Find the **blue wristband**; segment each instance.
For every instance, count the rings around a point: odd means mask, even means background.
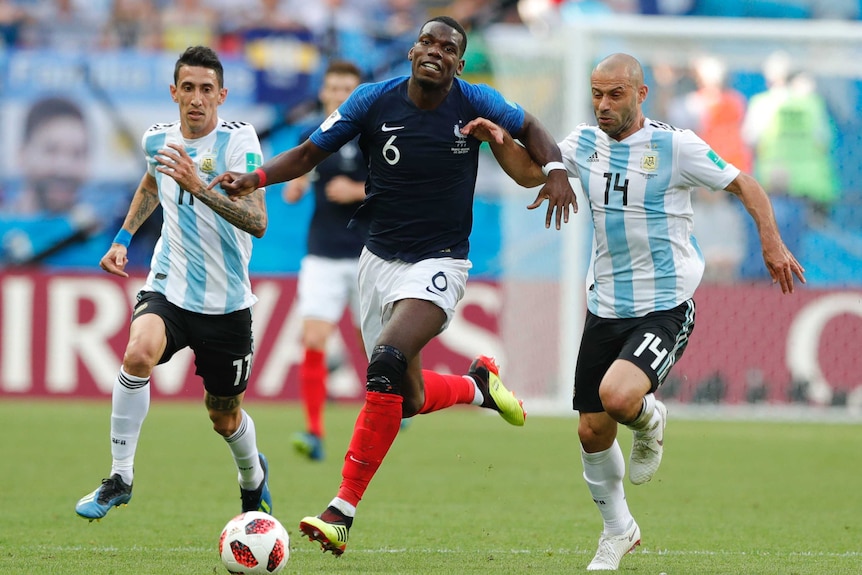
[[[117,233],[113,240],[113,243],[120,244],[126,247],[128,247],[132,238],[132,234],[122,227]]]

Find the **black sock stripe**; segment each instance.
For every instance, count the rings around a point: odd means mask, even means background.
[[[118,382],[124,387],[130,390],[138,390],[146,386],[150,382],[149,378],[142,382],[140,381],[133,381],[129,379],[127,375],[122,372],[120,372],[118,376]]]
[[[242,419],[240,424],[236,431],[230,437],[226,437],[225,440],[229,443],[233,443],[237,441],[244,436],[247,430],[247,418],[244,416]]]

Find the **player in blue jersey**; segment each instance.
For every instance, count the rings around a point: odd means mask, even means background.
[[[488,86],[470,84],[455,77],[463,71],[467,37],[460,24],[447,16],[426,21],[408,55],[413,67],[410,76],[360,86],[304,143],[273,158],[253,174],[223,174],[214,181],[239,197],[268,182],[286,181],[303,175],[357,135],[369,170],[365,200],[350,224],[364,232],[367,245],[361,254],[359,275],[363,338],[368,359],[365,402],[358,417],[342,470],[342,482],[337,495],[321,515],[302,519],[299,530],[338,556],[344,551],[357,506],[398,432],[401,418],[434,411],[459,403],[470,403],[497,410],[511,425],[524,425],[525,415],[520,401],[502,385],[495,361],[484,356],[476,357],[465,376],[441,374],[422,369],[420,354],[424,346],[447,326],[465,289],[470,263],[468,256],[480,140],[461,133],[461,128],[477,117],[489,118],[520,138],[530,155],[541,165],[560,161],[560,152],[550,134],[535,118]],[[553,173],[530,208],[537,208],[547,199],[546,227],[555,219],[558,230],[576,206],[574,193],[564,172]]]
[[[592,260],[592,282],[587,295],[588,312],[576,366],[573,406],[579,413],[578,435],[581,443],[584,477],[604,522],[597,551],[587,570],[617,570],[622,557],[640,543],[640,530],[629,510],[624,493],[625,460],[616,439],[619,423],[634,431],[629,464],[629,479],[634,485],[648,482],[658,469],[662,456],[667,410],[654,394],[683,352],[694,327],[695,311],[693,296],[704,270],[704,261],[692,233],[691,192],[695,188],[723,189],[737,196],[758,226],[765,265],[784,293],[794,292],[794,276],[804,283],[804,270],[782,241],[768,197],[755,179],[722,160],[696,134],[645,118],[641,108],[648,92],[640,62],[627,54],[614,54],[601,61],[591,73],[591,91],[597,126],[581,125],[560,143],[564,163],[558,166],[559,173],[578,178],[589,202],[595,230],[595,250]],[[506,172],[521,185],[532,187],[546,182],[545,172],[508,136],[501,145],[494,141],[491,147]],[[481,118],[464,130],[477,135],[494,127]]]
[[[368,171],[356,137],[322,162],[309,174],[292,180],[285,186],[284,195],[288,202],[297,202],[310,186],[314,194],[314,209],[308,232],[307,252],[302,260],[298,278],[298,307],[303,320],[302,338],[304,358],[300,368],[300,393],[305,412],[306,430],[295,434],[292,439],[295,449],[312,460],[323,460],[325,430],[323,414],[327,393],[326,383],[327,377],[326,344],[348,306],[358,332],[359,324],[358,262],[364,243],[360,233],[347,227],[350,219],[365,197],[365,182]],[[318,96],[326,116],[334,112],[361,82],[361,70],[349,61],[335,60],[327,66]],[[312,129],[300,135],[303,142],[319,124],[319,119]]]
[[[150,401],[150,377],[155,366],[169,360],[179,350],[189,346],[195,353],[196,373],[204,380],[204,401],[215,431],[225,439],[237,467],[242,511],[272,511],[266,458],[258,452],[254,421],[241,407],[252,363],[252,321],[250,307],[256,300],[249,281],[248,269],[253,237],[262,237],[268,225],[264,190],[256,190],[238,201],[206,185],[222,170],[253,171],[262,161],[260,142],[252,125],[241,122],[227,122],[218,117],[218,107],[227,98],[222,64],[213,50],[202,46],[188,48],[176,62],[170,94],[179,107],[180,121],[152,126],[141,139],[149,166],[134,195],[124,223],[100,264],[105,271],[126,278],[127,248],[132,236],[160,203],[164,212],[161,236],[155,248],[150,271],[133,310],[128,342],[113,390],[110,434],[112,461],[111,472],[99,487],[76,503],[77,514],[91,520],[103,518],[112,507],[128,503],[132,494],[135,451]]]

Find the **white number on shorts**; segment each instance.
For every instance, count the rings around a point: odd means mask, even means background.
[[[234,386],[238,386],[240,382],[249,377],[250,366],[251,364],[252,354],[250,353],[242,359],[235,360],[233,363],[236,371]]]
[[[651,364],[651,369],[656,370],[668,353],[667,349],[663,349],[659,347],[661,344],[661,338],[658,337],[651,333],[646,333],[642,344],[638,347],[634,353],[634,357],[640,357],[641,355],[647,348],[655,354],[656,358]]]
[[[391,165],[395,165],[400,159],[400,152],[397,147],[392,144],[396,140],[396,136],[392,135],[382,149],[382,154],[385,160]]]

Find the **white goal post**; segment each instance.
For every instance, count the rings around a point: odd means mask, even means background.
[[[759,76],[767,56],[780,49],[788,54],[797,70],[808,72],[839,113],[856,115],[858,80],[862,79],[862,23],[818,20],[770,20],[612,15],[591,17],[538,32],[521,26],[497,25],[483,32],[496,88],[540,118],[559,141],[580,122],[594,122],[590,99],[589,73],[596,62],[610,53],[625,52],[636,56],[648,71],[657,65],[688,69],[694,57],[707,54],[721,58],[730,72]],[[501,178],[503,195],[501,283],[506,303],[501,322],[506,377],[517,383],[533,412],[558,412],[571,410],[571,389],[584,312],[585,274],[589,257],[591,232],[588,211],[579,192],[580,212],[561,233],[542,228],[535,214],[523,209],[535,196],[535,190],[523,190],[506,178]],[[649,105],[660,96],[650,79]],[[655,120],[666,120],[655,111]],[[862,146],[858,140],[847,145]]]

